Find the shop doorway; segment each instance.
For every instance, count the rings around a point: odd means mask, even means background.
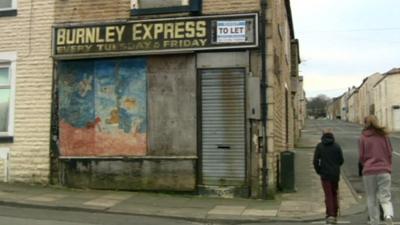
[[[245,142],[245,69],[208,69],[199,71],[200,86],[201,130],[200,146],[201,152],[201,184],[207,186],[236,186],[243,185],[246,179]]]
[[[393,111],[393,130],[396,131],[400,131],[400,108],[394,108]]]

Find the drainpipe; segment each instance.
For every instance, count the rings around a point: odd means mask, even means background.
[[[259,41],[259,45],[261,56],[261,82],[260,86],[261,92],[261,108],[262,130],[262,142],[263,140],[262,147],[262,198],[265,199],[267,198],[268,188],[268,177],[267,156],[267,137],[266,133],[267,127],[267,115],[268,111],[267,98],[267,87],[268,83],[267,76],[266,51],[266,32],[267,20],[266,16],[267,4],[267,0],[261,0],[260,26]]]

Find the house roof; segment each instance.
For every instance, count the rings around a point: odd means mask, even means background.
[[[348,94],[347,100],[351,98],[354,94],[358,93],[359,90],[360,89],[353,86],[351,90],[349,92],[349,96]]]
[[[292,42],[294,41],[297,47],[298,54],[298,58],[300,64],[301,63],[300,52],[299,48],[300,48],[299,44],[298,39],[295,39],[295,33],[294,29],[292,13],[291,8],[290,0],[285,0],[285,5],[287,13],[288,19],[289,28],[290,32],[290,35]]]
[[[344,92],[343,94],[342,94],[339,96],[333,98],[333,100],[336,99],[340,100],[345,94]]]
[[[379,79],[373,87],[375,87],[387,77],[391,75],[400,74],[400,68],[394,68],[392,69],[387,72],[383,74],[382,74],[383,76],[380,80]]]
[[[336,97],[331,100],[333,101],[331,102],[336,103],[341,101],[341,97],[343,96],[338,96],[340,97]]]
[[[381,73],[377,72],[375,73],[374,73],[369,76],[365,78],[364,77],[362,84],[357,88],[360,88],[360,90],[362,86],[372,77],[376,75],[379,75]]]
[[[386,75],[396,74],[400,73],[400,68],[394,68],[390,70],[383,75]]]

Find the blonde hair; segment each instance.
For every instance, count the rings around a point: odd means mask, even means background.
[[[328,133],[333,134],[333,129],[331,128],[324,128],[322,131],[323,134],[327,134]]]
[[[384,136],[388,134],[385,128],[386,127],[379,126],[377,117],[373,115],[368,115],[370,116],[365,117],[364,122],[364,130],[372,129],[373,130],[378,134]]]

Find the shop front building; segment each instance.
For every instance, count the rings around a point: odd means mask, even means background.
[[[53,46],[55,63],[54,106],[53,131],[57,141],[53,162],[57,162],[56,172],[58,181],[68,186],[106,189],[194,191],[207,187],[229,186],[240,195],[248,195],[248,166],[249,144],[247,140],[249,125],[247,102],[254,97],[246,95],[248,79],[258,79],[252,75],[251,60],[251,51],[258,47],[258,15],[253,13],[215,16],[205,16],[139,20],[120,22],[78,23],[58,24],[54,26]]]

